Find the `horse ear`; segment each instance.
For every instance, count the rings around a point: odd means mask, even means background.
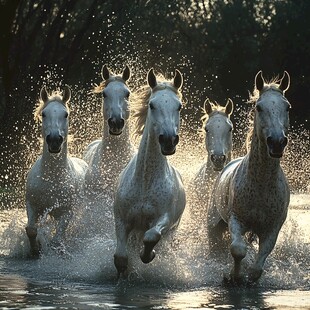
[[[284,71],[283,77],[282,78],[280,82],[279,89],[280,89],[284,92],[283,93],[288,90],[288,89],[290,85],[290,76],[287,71]]]
[[[214,110],[212,109],[212,105],[209,99],[207,98],[204,103],[204,109],[209,116],[212,112]]]
[[[103,66],[101,71],[101,75],[103,79],[104,80],[108,80],[110,77],[110,73],[108,68],[106,64],[104,65]]]
[[[232,114],[234,107],[233,101],[229,98],[228,98],[225,108],[225,114],[229,116],[230,115]]]
[[[127,64],[123,72],[122,77],[123,80],[126,81],[129,79],[131,74],[130,69],[128,66]]]
[[[44,102],[46,102],[48,99],[48,93],[45,86],[44,85],[41,89],[40,94],[40,99]]]
[[[154,73],[153,68],[152,68],[148,71],[147,75],[147,79],[149,86],[153,89],[157,84],[157,82],[156,77]]]
[[[63,96],[62,100],[66,103],[70,100],[71,96],[71,88],[70,90],[69,86],[65,85],[63,92]]]
[[[183,83],[183,78],[181,72],[177,69],[175,69],[175,74],[173,82],[174,86],[178,89],[180,89],[182,87]]]
[[[263,89],[265,81],[264,83],[264,81],[263,74],[262,76],[262,72],[261,70],[256,74],[255,79],[255,86],[258,91],[261,91]]]

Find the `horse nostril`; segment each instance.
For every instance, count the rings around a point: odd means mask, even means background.
[[[284,148],[286,146],[288,142],[288,139],[285,135],[280,141],[280,142]]]
[[[114,128],[123,128],[125,123],[124,119],[123,118],[119,119],[117,119],[113,117],[114,118],[110,118],[109,117],[108,122],[109,127]]]
[[[211,154],[211,160],[214,161],[215,159],[215,155],[213,154]]]
[[[176,135],[176,136],[172,138],[172,142],[175,147],[179,142],[179,135]]]

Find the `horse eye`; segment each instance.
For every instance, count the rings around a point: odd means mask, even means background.
[[[128,99],[130,95],[130,94],[129,90],[125,95],[125,99],[126,97]]]
[[[256,108],[257,112],[261,112],[262,110],[261,106],[257,105],[256,104]]]
[[[232,132],[232,128],[231,129],[230,127],[229,132]]]
[[[180,111],[182,107],[181,103],[178,108],[178,111]]]
[[[102,93],[103,98],[106,98],[106,94],[103,90]]]
[[[155,108],[152,102],[151,101],[149,105],[151,110],[154,110]]]
[[[45,118],[46,116],[45,112],[42,112],[42,118]]]
[[[205,127],[205,132],[208,133],[210,131],[206,128]]]
[[[65,118],[68,118],[68,114],[69,115],[67,111],[65,114]]]

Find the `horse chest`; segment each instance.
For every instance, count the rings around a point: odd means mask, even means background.
[[[282,221],[286,215],[288,203],[287,194],[284,186],[277,182],[272,183],[267,182],[258,184],[259,183],[247,181],[249,182],[243,182],[236,186],[232,204],[232,210],[244,224],[253,228],[253,227],[258,229],[268,227],[273,227],[275,222]]]

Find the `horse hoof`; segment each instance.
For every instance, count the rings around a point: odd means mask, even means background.
[[[234,275],[231,273],[227,274],[224,274],[223,277],[223,285],[227,287],[245,286],[246,284],[246,282],[243,276],[239,275],[238,276]]]
[[[114,264],[117,270],[118,274],[118,278],[120,278],[121,275],[126,276],[127,274],[128,261],[128,257],[125,257],[114,255]]]
[[[262,269],[258,269],[250,268],[248,274],[248,282],[251,283],[255,283],[261,276],[263,271]]]
[[[148,255],[144,252],[146,251],[142,251],[140,255],[140,259],[141,257],[142,262],[146,264],[151,262],[155,257],[155,252],[153,249]]]

